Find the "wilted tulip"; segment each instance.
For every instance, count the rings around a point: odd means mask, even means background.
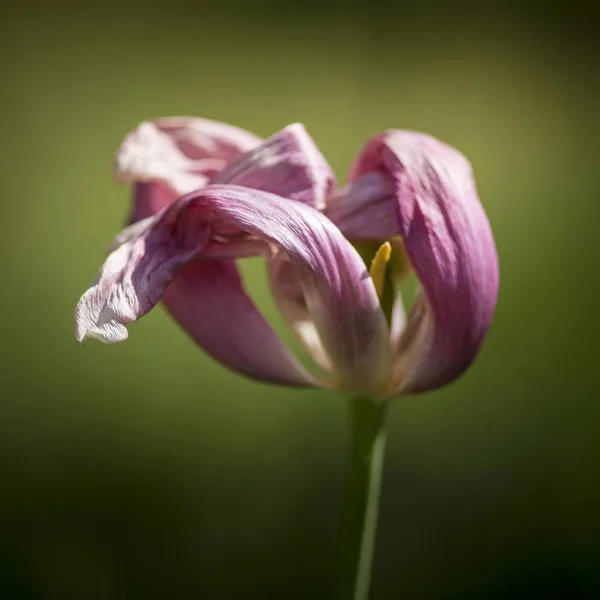
[[[133,184],[132,224],[118,235],[94,285],[82,296],[76,311],[77,339],[95,338],[110,344],[127,338],[125,325],[140,318],[160,300],[199,345],[225,365],[256,379],[294,386],[324,386],[377,399],[431,389],[452,381],[468,367],[477,353],[492,318],[498,287],[497,257],[489,224],[479,201],[468,161],[456,150],[425,134],[392,130],[371,139],[355,161],[346,187],[338,190],[331,169],[301,124],[290,125],[263,142],[251,133],[223,124],[194,118],[168,118],[142,124],[126,137],[118,152],[115,166],[117,181]],[[298,362],[251,301],[242,283],[234,260],[259,255],[266,260],[272,292],[279,309],[323,374],[314,378]],[[395,294],[395,306],[387,320],[379,301],[384,285],[394,285],[385,275],[391,253],[398,253],[403,265],[402,277],[413,268],[424,290],[406,319],[399,294]],[[352,243],[387,240],[369,271]]]

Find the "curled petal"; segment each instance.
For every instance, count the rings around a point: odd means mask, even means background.
[[[229,183],[271,192],[283,197],[300,201],[319,209],[325,208],[326,198],[336,185],[335,177],[329,165],[302,124],[297,123],[288,126],[275,134],[260,145],[230,162],[227,167],[213,178],[213,183]]]
[[[182,116],[161,118],[155,121],[156,126],[170,136],[184,155],[192,159],[216,159],[228,162],[240,154],[246,152],[261,143],[262,139],[254,134],[235,126],[216,121],[193,117]]]
[[[398,229],[398,207],[395,201],[393,184],[384,174],[377,172],[368,173],[333,193],[329,199],[324,213],[337,225],[348,239],[355,241],[376,241],[387,240],[396,234]]]
[[[116,237],[113,243],[114,250],[110,253],[101,268],[93,286],[84,293],[76,308],[75,317],[76,338],[80,343],[91,337],[106,343],[113,343],[125,340],[129,336],[125,325],[138,319],[149,311],[160,299],[163,291],[179,270],[196,257],[205,245],[209,236],[209,229],[206,223],[201,222],[180,224],[172,205],[166,211],[129,227]]]
[[[129,225],[115,236],[108,250],[109,255],[122,245],[144,234],[149,227],[153,223],[152,217],[146,217],[146,218],[135,222]]]
[[[155,122],[143,122],[125,138],[118,150],[115,162],[115,177],[119,183],[162,181],[175,192],[181,194],[183,188],[187,187],[189,178],[197,177],[202,180],[206,181],[207,177],[226,165],[226,161],[213,157],[196,160],[192,159],[181,151],[174,139],[161,129]]]
[[[217,360],[229,367],[254,379],[276,383],[303,387],[316,385],[311,375],[305,370],[263,317],[245,291],[235,263],[231,261],[202,260],[189,263],[163,292],[162,299],[168,311],[197,343]]]
[[[460,152],[428,135],[412,132],[391,130],[373,138],[362,151],[351,170],[350,181],[358,183],[361,179],[374,174],[385,177],[393,189],[392,200],[387,192],[381,195],[381,202],[388,202],[395,207],[397,232],[401,235],[413,268],[424,290],[425,303],[411,313],[404,336],[399,343],[402,349],[396,365],[400,393],[418,392],[444,385],[459,376],[471,363],[477,354],[491,321],[497,298],[499,276],[497,254],[489,223],[478,197],[470,164]],[[369,221],[372,213],[367,209],[377,204],[367,193],[363,218]],[[380,239],[388,236],[389,229],[382,227]]]
[[[275,245],[285,252],[297,271],[311,319],[314,323],[341,384],[348,390],[377,392],[381,389],[389,371],[387,326],[372,282],[359,255],[332,223],[312,208],[295,201],[282,202],[281,198],[269,193],[231,185],[211,185],[180,198],[149,222],[149,227],[142,233],[119,246],[108,258],[94,286],[82,297],[76,312],[77,338],[82,340],[89,336],[113,342],[126,338],[124,325],[141,316],[159,299],[176,273],[192,260],[200,258],[216,226],[229,226],[249,235]]]
[[[214,121],[188,117],[170,117],[142,123],[125,138],[118,150],[114,165],[115,177],[119,183],[134,183],[134,206],[130,221],[133,222],[155,214],[181,195],[207,185],[212,177],[225,168],[230,160],[261,143],[261,138],[236,127]]]

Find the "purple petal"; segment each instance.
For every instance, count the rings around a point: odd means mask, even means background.
[[[286,254],[281,253],[267,262],[269,280],[274,300],[285,320],[315,363],[326,372],[332,372],[332,366],[315,324],[312,320],[305,298],[298,272]]]
[[[217,159],[229,162],[237,156],[260,144],[263,140],[254,134],[235,126],[216,121],[192,117],[168,117],[158,119],[154,122],[159,129],[169,135],[175,142],[184,155],[193,159]]]
[[[345,389],[375,393],[381,389],[389,372],[387,327],[373,284],[359,255],[332,223],[317,211],[299,202],[283,202],[280,197],[264,192],[231,185],[211,185],[179,199],[149,222],[149,228],[125,242],[109,256],[94,286],[82,297],[76,312],[77,338],[95,337],[110,342],[126,338],[125,324],[145,314],[160,297],[177,272],[192,260],[200,257],[214,231],[224,227],[238,228],[239,232],[275,245],[285,252],[298,273],[308,310],[335,371]],[[264,340],[253,338],[253,343],[259,348]],[[193,334],[197,340],[199,328]],[[239,336],[248,333],[241,329]]]
[[[156,214],[165,208],[175,200],[178,196],[177,192],[170,188],[168,183],[158,182],[138,182],[132,183],[133,207],[127,223],[134,223]],[[203,183],[199,181],[198,187],[202,187]]]
[[[381,193],[380,202],[387,202],[396,209],[396,231],[401,235],[415,272],[424,289],[426,303],[413,311],[400,344],[402,351],[395,368],[400,383],[399,390],[404,393],[424,391],[446,384],[460,375],[471,363],[477,354],[491,321],[497,299],[499,275],[496,249],[489,223],[478,197],[470,164],[460,152],[428,135],[412,132],[391,130],[372,139],[361,152],[351,171],[350,178],[354,185],[360,185],[360,180],[378,174],[386,179],[393,189],[392,201],[388,192]],[[379,222],[371,207],[380,205],[370,194],[365,194],[363,219],[366,223]],[[359,214],[360,197],[355,193],[352,212]],[[379,239],[389,237],[389,227],[382,224]]]
[[[125,138],[118,150],[115,161],[115,176],[120,183],[129,183],[137,181],[162,181],[175,192],[181,193],[181,187],[187,187],[189,177],[198,177],[204,181],[226,165],[228,161],[215,157],[193,159],[182,152],[174,139],[152,122],[143,122]]]
[[[236,127],[213,121],[187,117],[170,117],[142,123],[125,138],[118,150],[115,162],[115,177],[121,183],[134,183],[134,206],[131,217],[131,222],[153,215],[175,200],[179,196],[207,185],[212,177],[226,167],[229,161],[261,143],[260,138]]]
[[[303,125],[297,123],[288,126],[274,135],[258,146],[229,163],[227,167],[213,178],[212,183],[229,183],[271,192],[283,197],[300,201],[319,209],[324,209],[328,194],[336,187],[335,177],[330,167],[305,129]]]
[[[196,257],[206,244],[210,233],[207,224],[198,220],[183,224],[178,221],[178,215],[172,204],[167,210],[142,222],[132,225],[118,235],[113,243],[114,250],[110,253],[101,268],[93,286],[84,293],[77,306],[75,315],[76,337],[80,343],[91,337],[107,343],[113,343],[125,340],[129,336],[124,325],[133,322],[148,312],[160,299],[163,291],[179,270]]]
[[[162,300],[169,312],[197,343],[217,360],[234,370],[256,379],[281,384],[300,386],[315,386],[315,381],[304,369],[262,316],[245,291],[235,263],[231,261],[193,261],[186,266],[163,292]]]
[[[387,176],[378,172],[372,172],[365,175],[332,194],[328,201],[325,213],[341,230],[348,239],[355,241],[374,241],[387,240],[398,232],[398,208],[395,200],[393,184]]]

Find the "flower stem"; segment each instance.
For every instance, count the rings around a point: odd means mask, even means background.
[[[375,542],[385,443],[385,420],[388,403],[379,404],[364,398],[356,398],[349,401],[350,423],[350,439],[348,463],[339,542],[339,566],[336,600],[364,600],[368,598]]]

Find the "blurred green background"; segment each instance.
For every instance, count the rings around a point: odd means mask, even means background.
[[[288,123],[302,120],[342,179],[351,160],[370,135],[389,127],[425,130],[460,148],[473,162],[482,199],[495,232],[501,263],[501,290],[496,317],[480,357],[464,378],[442,391],[396,401],[392,414],[372,599],[600,598],[600,519],[597,277],[600,204],[597,43],[576,2],[564,6],[476,5],[335,4],[219,3],[118,4],[110,0],[99,5],[25,4],[5,8],[1,23],[2,239],[0,466],[0,596],[1,600],[164,599],[188,598],[327,599],[344,469],[346,418],[341,397],[256,384],[232,374],[199,352],[160,307],[130,329],[132,337],[120,346],[76,345],[72,322],[75,303],[94,278],[108,244],[128,214],[128,192],[111,181],[111,161],[121,138],[141,120],[166,115],[189,114],[226,121],[267,136]],[[259,302],[273,315],[261,266],[253,261],[243,268]]]

